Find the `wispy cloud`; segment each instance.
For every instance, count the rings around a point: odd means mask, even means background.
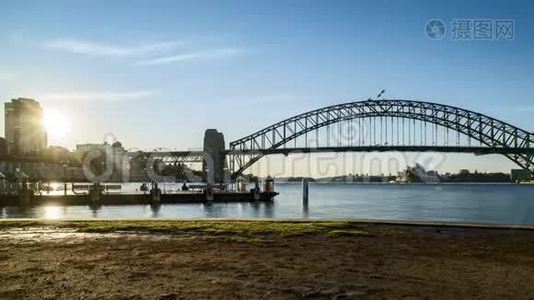
[[[152,91],[134,91],[130,92],[76,92],[54,93],[50,93],[41,95],[37,98],[47,101],[89,101],[120,101],[141,99],[147,97],[152,96],[156,93]]]
[[[233,58],[241,55],[245,52],[243,49],[229,48],[222,48],[218,49],[208,50],[203,51],[184,53],[153,58],[150,59],[140,60],[136,62],[136,65],[150,66],[167,64],[172,63],[184,62],[194,60],[219,59]]]
[[[89,56],[112,57],[129,57],[151,55],[158,54],[172,50],[184,43],[176,42],[164,42],[136,45],[114,45],[74,39],[59,39],[43,44],[46,49],[56,50],[76,54]]]
[[[133,61],[135,65],[146,66],[152,66],[184,62],[217,59],[228,59],[237,57],[245,53],[245,49],[223,47],[202,49],[197,46],[197,50],[188,50],[183,48],[186,43],[173,41],[161,42],[144,44],[130,45],[109,44],[84,40],[74,39],[56,39],[43,44],[44,49],[57,51],[90,57],[124,58]]]

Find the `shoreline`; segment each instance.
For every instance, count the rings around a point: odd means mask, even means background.
[[[278,218],[274,219],[268,218],[152,218],[148,217],[144,218],[126,218],[64,218],[56,219],[34,218],[0,218],[0,224],[3,222],[32,222],[48,224],[67,222],[136,222],[144,221],[161,222],[179,222],[200,221],[211,222],[209,221],[246,222],[278,222],[282,223],[287,222],[304,223],[323,222],[343,222],[357,224],[380,225],[400,225],[411,226],[436,227],[495,229],[534,230],[534,224],[517,224],[466,222],[435,221],[417,220],[391,220],[342,218],[326,219],[312,218],[308,219],[290,218]]]

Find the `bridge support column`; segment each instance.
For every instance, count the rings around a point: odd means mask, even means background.
[[[102,191],[103,189],[99,182],[95,183],[91,186],[89,188],[89,193],[90,201],[92,205],[97,205],[101,203],[102,197]]]
[[[205,200],[210,203],[213,202],[214,198],[214,193],[213,188],[208,186],[203,192],[205,197]]]
[[[159,204],[161,200],[161,188],[160,190],[157,183],[158,182],[154,183],[150,191],[150,198],[151,204]]]

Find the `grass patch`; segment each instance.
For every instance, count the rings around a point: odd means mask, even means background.
[[[248,233],[253,234],[272,234],[293,235],[323,233],[337,229],[348,229],[355,226],[349,222],[318,222],[313,221],[309,222],[287,221],[216,221],[204,220],[182,221],[160,221],[156,220],[154,221],[71,221],[62,223],[64,226],[73,227],[85,232],[109,232],[124,231],[157,232],[167,233],[178,232],[203,232],[213,234],[244,234]]]
[[[35,227],[41,226],[45,225],[43,223],[36,221],[17,221],[5,220],[7,221],[2,220],[1,222],[0,220],[0,230],[4,229],[15,228]]]
[[[326,234],[334,236],[362,236],[370,234],[362,230],[362,224],[358,224],[345,221],[258,221],[230,220],[226,221],[214,220],[103,220],[87,221],[67,221],[47,222],[31,221],[4,221],[0,222],[0,229],[5,228],[14,228],[52,226],[56,228],[73,228],[81,232],[105,233],[122,232],[175,233],[202,233],[214,235],[226,235],[231,234],[244,235],[273,234],[287,236],[294,236],[316,234]],[[251,241],[259,243],[261,241]]]
[[[329,235],[336,236],[342,236],[361,237],[369,237],[373,236],[373,235],[366,231],[360,230],[344,230],[338,229],[336,230],[332,230],[328,232]]]

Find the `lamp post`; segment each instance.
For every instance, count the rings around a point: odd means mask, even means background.
[[[63,169],[63,173],[64,189],[64,195],[67,195],[67,180],[66,182],[67,176],[67,166],[68,166],[67,162],[63,161],[62,163]]]
[[[211,183],[211,181],[209,177],[210,172],[209,168],[206,168],[205,171],[205,176],[207,185],[208,187]]]

